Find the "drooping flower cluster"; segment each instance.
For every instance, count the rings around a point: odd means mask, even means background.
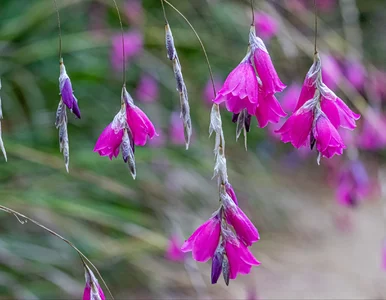
[[[185,242],[181,248],[182,252],[187,252],[191,251],[193,259],[200,262],[205,262],[212,258],[212,262],[211,283],[216,284],[222,272],[226,284],[228,285],[230,279],[235,279],[238,274],[246,274],[250,273],[252,266],[261,264],[253,255],[248,248],[255,242],[259,240],[259,233],[253,224],[239,207],[236,195],[231,185],[228,181],[226,162],[224,151],[225,142],[222,129],[221,118],[218,105],[214,104],[211,113],[210,134],[216,132],[215,149],[214,149],[216,160],[214,171],[214,177],[218,179],[219,189],[220,207],[212,216],[209,220],[200,226]]]
[[[94,148],[94,152],[98,152],[102,156],[109,156],[110,160],[114,157],[117,157],[120,151],[122,152],[122,157],[125,163],[127,163],[134,180],[136,176],[135,158],[134,154],[135,146],[144,146],[146,143],[148,138],[152,139],[157,134],[152,123],[143,111],[133,103],[135,102],[127,91],[125,86],[123,85],[121,97],[121,108],[114,118],[114,119],[103,131],[99,137]]]
[[[269,122],[278,123],[281,117],[286,116],[274,94],[282,91],[285,87],[278,76],[264,42],[255,34],[255,28],[253,25],[250,30],[249,39],[249,46],[247,54],[237,67],[229,74],[222,88],[218,93],[213,102],[217,104],[224,102],[228,111],[233,113],[233,121],[238,123],[236,133],[237,139],[243,130],[245,136],[250,127],[251,115],[255,115],[258,121],[260,127],[265,127]]]
[[[105,296],[102,289],[99,284],[98,281],[95,276],[91,270],[88,266],[85,266],[85,277],[86,283],[83,295],[83,300],[105,300]]]
[[[295,110],[280,129],[275,132],[281,133],[281,140],[286,143],[291,142],[294,147],[309,146],[312,150],[315,146],[318,152],[318,163],[321,156],[329,158],[336,154],[341,155],[346,147],[337,129],[340,127],[352,130],[356,127],[355,121],[359,119],[360,115],[356,114],[338,97],[326,86],[322,80],[321,69],[321,61],[318,53],[314,57],[314,62],[306,76]]]
[[[2,109],[1,96],[0,99],[0,148],[2,152],[6,162],[7,160],[7,156],[6,152],[2,138],[1,119],[2,120],[3,118]],[[0,91],[2,87],[1,80],[0,78],[0,80]]]
[[[173,62],[173,69],[176,82],[176,88],[179,93],[180,97],[180,103],[181,109],[180,118],[182,118],[184,129],[186,149],[188,149],[190,143],[192,132],[192,127],[190,113],[190,108],[188,98],[188,94],[187,90],[182,73],[182,69],[174,43],[174,39],[169,25],[167,22],[165,25],[165,38],[166,42],[167,58]]]
[[[63,154],[65,165],[67,172],[69,172],[69,143],[67,127],[68,120],[67,115],[66,107],[78,118],[82,117],[81,116],[80,110],[78,105],[78,101],[74,94],[72,87],[71,81],[68,75],[62,58],[60,60],[60,66],[59,87],[61,99],[58,105],[56,116],[55,126],[59,131],[59,142],[60,150]]]

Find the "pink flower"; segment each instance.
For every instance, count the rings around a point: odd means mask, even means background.
[[[364,66],[360,61],[355,59],[351,59],[351,60],[346,61],[346,67],[345,71],[347,79],[349,80],[354,87],[358,90],[362,89],[367,75],[366,70]]]
[[[124,116],[122,116],[122,112],[119,112],[115,117],[112,123],[109,124],[103,131],[99,137],[94,148],[93,152],[98,152],[100,156],[109,156],[111,161],[112,157],[117,157],[120,151],[120,146],[122,142],[125,124]]]
[[[386,116],[382,115],[380,111],[372,111],[374,112],[371,117],[371,120],[365,119],[363,124],[363,128],[361,133],[358,139],[358,146],[363,149],[370,150],[377,150],[382,149],[386,147],[386,131],[385,133],[386,125]]]
[[[169,136],[172,143],[172,144],[177,145],[184,145],[185,141],[184,128],[182,123],[178,112],[173,112],[171,116],[170,124],[169,129]]]
[[[280,129],[274,132],[278,133],[282,135],[281,139],[284,143],[291,142],[294,147],[298,148],[307,144],[309,136],[312,128],[314,115],[311,105],[312,99],[308,102],[298,109],[284,124]]]
[[[225,210],[224,210],[227,222],[232,225],[238,237],[245,245],[249,246],[260,239],[260,237],[257,229],[241,209],[237,206],[235,202],[228,197],[223,199],[223,203]]]
[[[158,136],[152,123],[143,111],[132,103],[127,102],[126,108],[127,120],[128,125],[132,133],[135,145],[140,146],[144,146],[146,143],[148,138],[151,139],[155,136]]]
[[[262,92],[265,97],[269,96],[275,93],[280,92],[286,87],[279,78],[271,60],[269,53],[262,40],[254,35],[254,33],[250,33],[250,41],[253,52],[253,58],[257,73],[261,81],[262,85]]]
[[[261,12],[257,12],[254,14],[255,18],[255,22],[256,32],[264,39],[269,39],[273,36],[278,32],[278,24],[276,20],[268,14]]]
[[[323,66],[322,71],[323,82],[331,89],[335,89],[340,80],[343,76],[342,70],[341,69],[337,61],[333,56],[329,55],[324,55],[322,58],[323,62]]]
[[[256,107],[258,104],[258,83],[254,69],[248,55],[248,54],[243,60],[227,77],[222,88],[218,93],[216,97],[213,101],[214,103],[219,104],[225,101],[226,107],[228,111],[238,114],[244,109],[247,109],[249,114],[254,114]]]
[[[187,252],[192,251],[192,256],[194,260],[201,262],[205,262],[212,258],[217,247],[219,242],[220,234],[220,220],[218,215],[215,215],[206,222],[199,227],[181,247],[182,252]]]
[[[143,51],[143,39],[142,34],[138,31],[133,30],[124,34],[125,56],[125,64],[136,55]],[[122,43],[122,39],[121,34],[117,34],[113,36],[112,40],[111,61],[112,65],[115,70],[121,70],[123,62]]]
[[[336,154],[341,155],[346,147],[343,142],[338,132],[327,117],[323,114],[321,114],[317,117],[315,125],[312,132],[315,139],[317,149],[321,154],[323,156],[330,158]]]
[[[210,78],[205,86],[202,97],[208,104],[212,105],[213,103],[212,101],[214,97],[213,91],[212,80],[211,82]],[[223,84],[223,81],[220,79],[216,77],[215,76],[214,81],[216,91],[219,91],[221,88]]]
[[[278,123],[280,120],[280,118],[286,116],[286,114],[283,110],[280,104],[276,98],[273,94],[270,94],[266,96],[261,95],[260,93],[259,100],[259,105],[256,109],[256,111],[255,115],[258,121],[259,125],[260,128],[264,128],[268,123],[269,122],[274,123]],[[261,88],[259,92],[262,92]]]
[[[183,261],[184,259],[184,253],[180,250],[181,245],[180,241],[176,235],[173,235],[169,240],[169,242],[167,250],[165,255],[167,259],[171,260],[172,261]]]
[[[229,278],[234,280],[237,276],[237,274],[249,274],[253,265],[257,266],[261,264],[253,255],[250,251],[240,240],[234,238],[230,238],[226,240],[225,249],[229,264]]]
[[[157,100],[159,91],[158,88],[158,84],[157,82],[152,76],[148,75],[142,75],[136,91],[136,96],[140,101],[148,103],[152,103]]]
[[[359,160],[355,160],[349,162],[346,167],[342,170],[338,180],[337,194],[338,202],[345,206],[356,206],[358,203],[358,201],[367,196],[371,190],[372,186],[368,176],[368,174],[363,164]]]
[[[90,268],[86,266],[85,273],[86,284],[83,295],[83,300],[105,300],[105,296],[96,278]]]

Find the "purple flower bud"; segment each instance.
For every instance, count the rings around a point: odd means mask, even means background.
[[[239,113],[235,114],[237,113],[233,113],[232,118],[232,122],[235,123],[237,122],[239,115]]]
[[[216,284],[220,275],[222,271],[223,258],[224,254],[224,248],[220,245],[217,249],[212,259],[211,279],[211,283],[214,284]]]
[[[223,255],[222,267],[223,277],[226,285],[228,286],[229,284],[230,274],[230,270],[229,263],[228,259],[226,255]]]
[[[69,77],[66,72],[66,68],[65,67],[62,59],[61,58],[60,65],[59,87],[61,98],[64,104],[79,118],[81,117],[80,110],[77,102],[78,102],[75,96],[74,95],[71,82]]]
[[[251,116],[251,115],[247,113],[246,114],[245,119],[245,123],[244,125],[247,132],[251,131],[250,130]]]

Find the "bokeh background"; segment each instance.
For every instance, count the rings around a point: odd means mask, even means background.
[[[217,208],[217,184],[211,178],[213,171],[213,139],[208,138],[211,91],[208,87],[208,72],[202,52],[194,35],[178,14],[166,7],[189,93],[194,134],[191,149],[185,151],[182,126],[178,116],[179,104],[170,61],[166,57],[164,42],[164,23],[160,2],[155,0],[117,0],[123,18],[127,55],[127,85],[136,102],[154,122],[159,136],[136,151],[137,179],[133,181],[124,163],[119,159],[110,160],[93,152],[94,142],[119,109],[122,76],[118,18],[111,0],[58,0],[63,36],[63,57],[82,111],[81,121],[69,115],[70,173],[66,174],[54,122],[58,100],[58,33],[55,9],[52,0],[0,0],[0,76],[2,80],[3,138],[8,156],[8,164],[0,157],[0,203],[35,219],[69,239],[97,266],[117,299],[151,299],[190,298],[211,299],[372,299],[386,298],[386,276],[383,264],[385,225],[382,189],[386,176],[384,149],[386,144],[383,108],[386,97],[386,40],[384,36],[386,24],[386,4],[384,0],[318,0],[319,30],[318,47],[322,55],[323,75],[328,86],[362,117],[354,133],[343,135],[349,149],[341,156],[316,164],[316,154],[281,143],[274,131],[277,126],[258,129],[254,118],[248,138],[248,153],[244,148],[242,140],[235,142],[235,127],[228,112],[222,110],[230,180],[238,196],[240,205],[258,228],[262,239],[251,248],[262,264],[246,276],[240,276],[227,287],[222,281],[212,287],[210,283],[210,264],[197,264],[188,256],[168,256],[171,239],[178,245]],[[84,284],[83,269],[77,254],[69,246],[29,222],[22,224],[11,215],[0,211],[0,299],[80,299]],[[313,0],[270,0],[256,2],[257,33],[264,39],[280,77],[289,87],[278,97],[287,112],[291,113],[303,79],[312,62],[313,48]],[[218,85],[246,54],[251,15],[248,2],[239,0],[206,0],[170,1],[182,11],[196,28],[206,47]]]

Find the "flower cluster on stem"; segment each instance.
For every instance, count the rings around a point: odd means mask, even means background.
[[[314,56],[314,61],[305,78],[302,88],[295,110],[280,129],[275,132],[281,133],[281,140],[286,143],[291,142],[294,147],[309,146],[311,150],[315,147],[318,153],[318,157],[317,162],[320,163],[321,156],[330,158],[336,154],[341,155],[346,147],[338,131],[339,127],[352,130],[356,127],[355,121],[359,119],[360,115],[356,114],[338,97],[325,85],[322,79],[322,66],[319,54],[316,52]]]
[[[180,249],[184,252],[192,251],[192,256],[196,261],[205,262],[212,258],[212,265],[211,280],[212,284],[216,284],[222,272],[226,285],[228,285],[230,279],[235,279],[238,274],[246,274],[250,273],[252,266],[261,264],[247,248],[260,239],[259,234],[256,228],[241,209],[238,205],[237,198],[232,186],[228,180],[225,152],[225,142],[219,105],[213,104],[210,117],[210,123],[209,134],[215,133],[215,142],[214,153],[215,157],[214,178],[218,180],[219,200],[220,206],[217,211],[213,213],[212,217],[198,228],[183,245]]]

